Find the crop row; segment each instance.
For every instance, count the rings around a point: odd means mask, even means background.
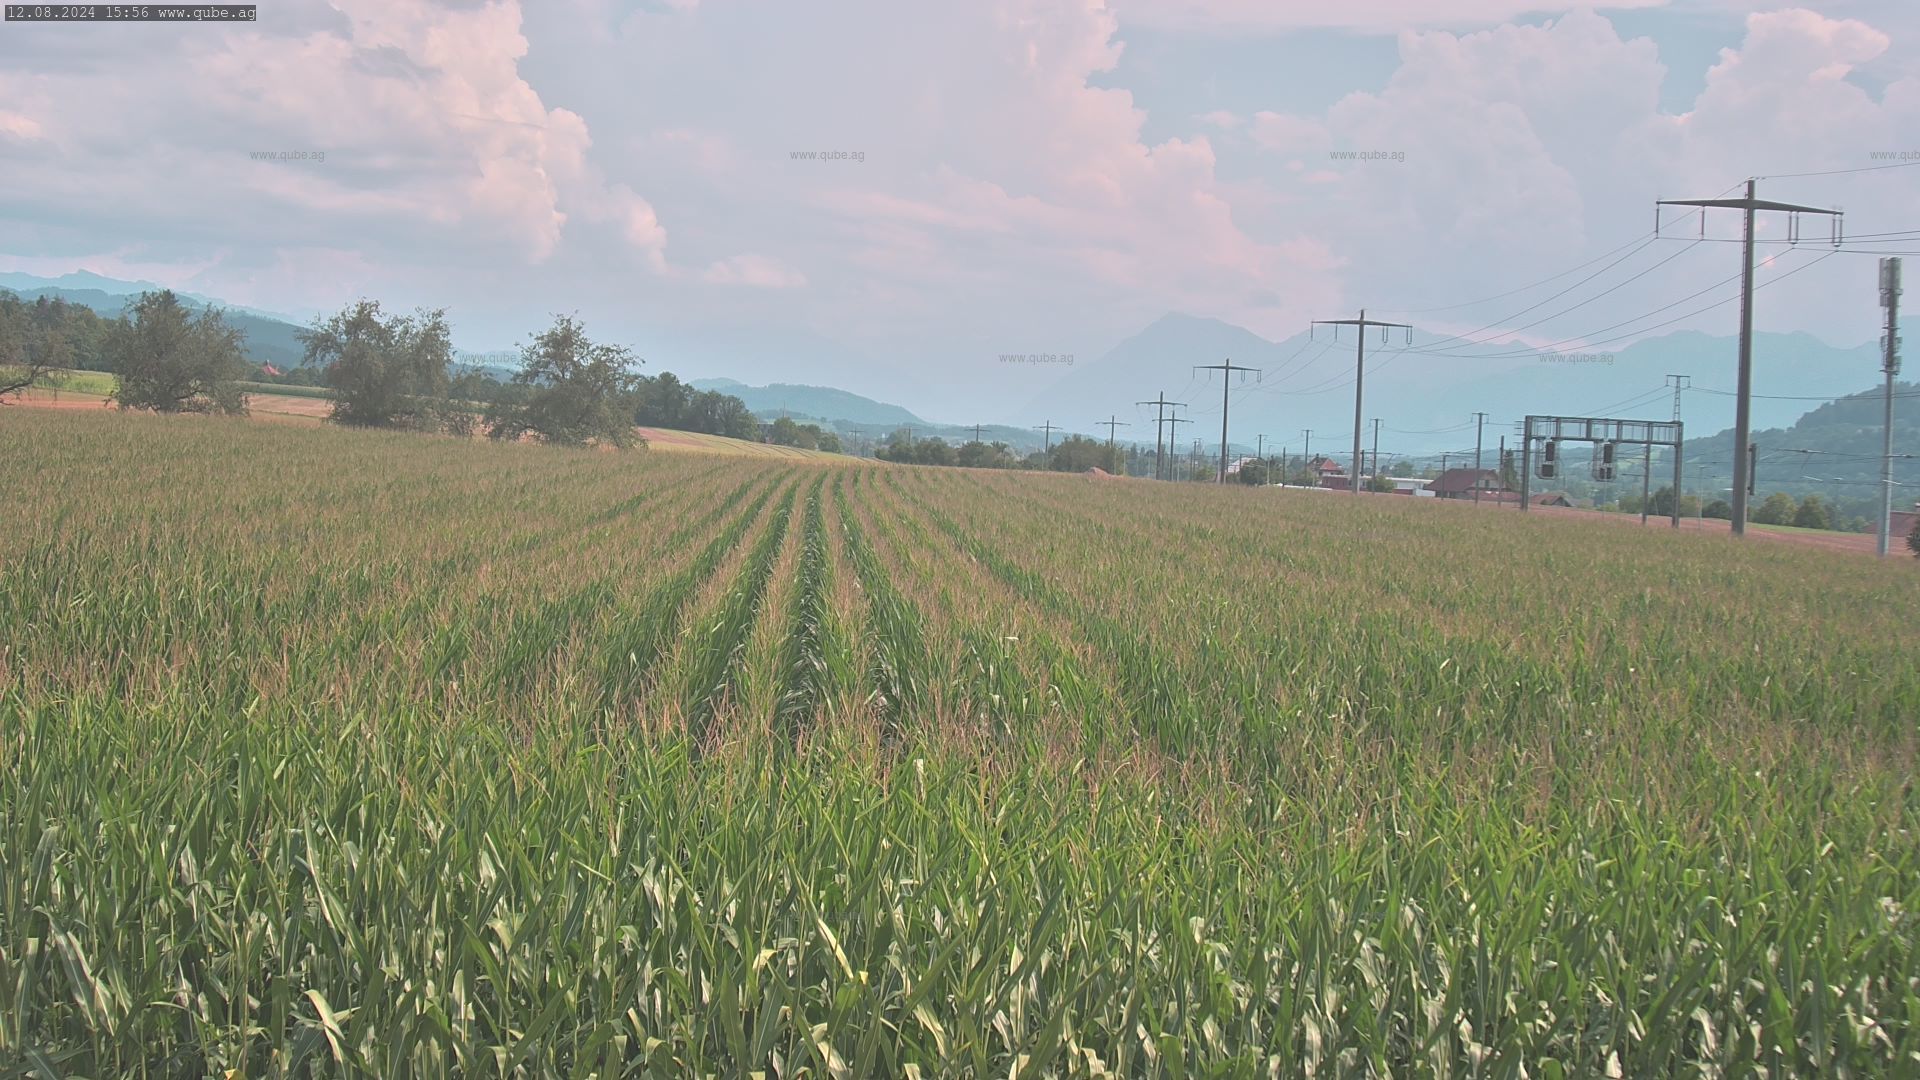
[[[7,413],[1,416],[0,649],[0,1066],[58,1075],[1312,1075],[1899,1074],[1920,1066],[1920,801],[1913,791],[1920,657],[1903,644],[1920,580],[1813,554],[1424,506],[1064,477],[584,453],[201,420]]]

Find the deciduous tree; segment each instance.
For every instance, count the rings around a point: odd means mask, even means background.
[[[593,342],[575,317],[559,315],[551,328],[535,336],[522,350],[521,365],[512,382],[526,390],[523,400],[498,403],[488,413],[489,435],[496,439],[516,439],[528,434],[548,443],[573,446],[600,445],[627,447],[641,442],[633,424],[633,393],[639,377],[632,367],[638,362],[625,347]]]
[[[300,334],[306,345],[304,365],[323,368],[335,395],[331,419],[339,424],[436,429],[446,427],[453,350],[444,310],[420,311],[417,316],[386,315],[376,301],[361,300]]]
[[[149,409],[160,412],[215,412],[237,415],[247,412],[246,397],[239,384],[249,373],[241,332],[227,323],[221,311],[209,308],[191,312],[171,290],[141,293],[112,333],[108,351],[120,382],[114,398],[122,408]]]

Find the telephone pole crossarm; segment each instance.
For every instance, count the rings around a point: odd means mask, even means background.
[[[1832,242],[1836,248],[1842,243],[1841,210],[1801,205],[1757,198],[1755,179],[1746,180],[1744,197],[1656,201],[1656,237],[1660,228],[1660,208],[1668,206],[1692,207],[1702,212],[1702,229],[1704,234],[1704,210],[1715,208],[1735,209],[1743,212],[1743,258],[1738,373],[1735,428],[1731,528],[1734,535],[1745,536],[1752,472],[1750,459],[1753,340],[1753,307],[1756,239],[1755,214],[1761,211],[1822,215],[1833,218]]]
[[[1237,365],[1227,358],[1223,363],[1208,365],[1194,365],[1194,370],[1219,370],[1223,372],[1222,423],[1220,463],[1217,482],[1224,485],[1227,477],[1229,397],[1231,385],[1231,373],[1235,371],[1246,372],[1256,372],[1261,369]]]
[[[1169,422],[1165,411],[1170,407],[1184,407],[1186,403],[1166,401],[1162,390],[1154,400],[1136,402],[1136,406],[1154,405],[1157,409],[1155,421],[1156,431],[1155,480],[1163,479],[1163,429]]]
[[[1366,329],[1377,326],[1384,332],[1390,329],[1406,329],[1410,342],[1412,326],[1406,324],[1368,319],[1363,308],[1358,319],[1315,320],[1312,325],[1353,326],[1358,328],[1355,387],[1354,432],[1349,484],[1350,491],[1357,496],[1361,490],[1359,475],[1361,471],[1361,459],[1365,349]]]

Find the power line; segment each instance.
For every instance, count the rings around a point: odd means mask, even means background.
[[[1162,390],[1154,400],[1137,402],[1136,406],[1154,405],[1157,409],[1155,421],[1156,432],[1155,479],[1163,479],[1163,464],[1164,452],[1162,440],[1162,428],[1167,423],[1166,410],[1169,406],[1179,406],[1185,403],[1167,401]]]
[[[1656,218],[1656,229],[1651,232],[1641,234],[1615,248],[1569,270],[1507,292],[1465,303],[1424,309],[1386,310],[1395,314],[1425,314],[1473,306],[1525,292],[1578,272],[1609,258],[1622,251],[1637,244],[1644,248],[1642,241],[1659,238],[1658,218]],[[1703,212],[1696,210],[1677,218],[1672,224],[1677,224]],[[1736,183],[1723,191],[1722,195],[1737,189],[1740,185]],[[1637,248],[1630,255],[1641,249]]]
[[[1227,475],[1228,438],[1228,416],[1231,386],[1231,375],[1233,371],[1256,372],[1260,369],[1235,364],[1228,358],[1223,363],[1210,365],[1195,365],[1193,370],[1221,370],[1223,374],[1223,392],[1222,401],[1220,467],[1217,483],[1225,484]]]
[[[1434,353],[1429,355],[1470,359],[1505,359],[1551,351],[1559,347],[1580,342],[1590,347],[1607,344],[1640,336],[1652,331],[1676,324],[1726,305],[1742,298],[1742,295],[1733,295],[1668,320],[1607,338],[1593,340],[1586,336],[1564,339],[1544,347],[1518,350],[1512,352],[1476,355],[1468,354]],[[1753,287],[1755,292],[1777,283],[1819,264],[1836,253],[1828,250],[1816,258],[1765,282],[1760,282]],[[1599,333],[1635,322],[1693,298],[1689,297],[1646,314],[1595,332]]]
[[[1757,199],[1755,179],[1746,181],[1744,199],[1723,199],[1661,200],[1656,203],[1656,232],[1659,228],[1659,208],[1666,205],[1692,206],[1703,212],[1710,208],[1728,208],[1741,210],[1743,214],[1743,262],[1735,433],[1735,457],[1731,527],[1735,536],[1744,536],[1747,516],[1747,501],[1752,478],[1746,455],[1751,435],[1751,411],[1753,328],[1755,214],[1762,209],[1793,214],[1808,213],[1826,215],[1834,222],[1837,245],[1842,214],[1835,210]]]
[[[1683,248],[1647,269],[1571,307],[1521,326],[1508,328],[1490,338],[1479,341],[1466,340],[1471,336],[1507,323],[1573,291],[1654,244],[1656,240],[1650,239],[1639,247],[1564,290],[1502,319],[1463,334],[1438,339],[1419,351],[1430,351],[1432,347],[1454,340],[1464,345],[1486,344],[1499,337],[1515,334],[1574,311],[1610,294],[1642,278],[1684,254],[1688,249]]]
[[[1892,164],[1846,169],[1788,174],[1772,174],[1764,176],[1755,176],[1753,180],[1768,179],[1782,179],[1844,175],[1913,167],[1920,165],[1920,161],[1912,161]]]
[[[1357,319],[1347,320],[1316,320],[1314,325],[1335,325],[1336,340],[1339,326],[1352,326],[1356,328],[1356,360],[1354,380],[1354,423],[1352,453],[1349,465],[1349,488],[1356,497],[1360,492],[1361,450],[1366,330],[1379,326],[1384,338],[1387,331],[1394,328],[1405,329],[1411,342],[1411,325],[1370,319],[1362,308]]]

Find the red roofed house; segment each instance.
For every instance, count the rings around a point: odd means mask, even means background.
[[[1920,503],[1916,503],[1913,510],[1895,510],[1890,513],[1890,539],[1896,543],[1905,539],[1913,534],[1916,524],[1920,524]]]
[[[1329,458],[1323,457],[1314,462],[1316,476],[1320,487],[1347,490],[1349,486],[1346,469],[1337,462]]]
[[[1472,499],[1476,490],[1481,492],[1483,499],[1489,495],[1504,495],[1511,492],[1501,480],[1498,471],[1486,469],[1459,468],[1447,470],[1426,486],[1438,497],[1445,499]]]

